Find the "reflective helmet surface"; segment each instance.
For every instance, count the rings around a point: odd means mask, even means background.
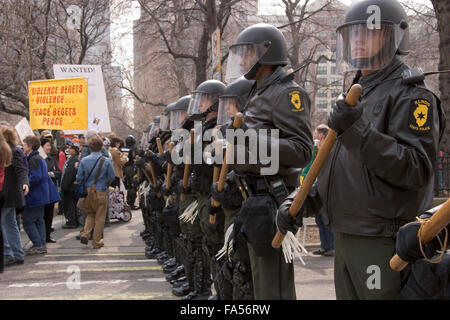
[[[134,145],[136,141],[133,135],[128,135],[125,140],[126,145],[127,147],[134,146]]]
[[[225,84],[220,81],[216,80],[208,80],[201,83],[192,94],[192,99],[191,99],[187,113],[189,116],[195,114],[202,114],[218,110],[218,99],[220,95],[222,95],[226,88]]]
[[[181,127],[187,115],[187,111],[191,100],[191,95],[187,95],[182,97],[177,101],[175,106],[170,110],[170,130],[175,130]]]
[[[284,66],[288,64],[287,46],[285,37],[279,29],[272,25],[263,23],[259,23],[251,26],[245,29],[239,34],[235,44],[230,47],[225,80],[229,84],[243,75],[248,79],[253,80],[258,70],[260,65]]]
[[[219,97],[219,108],[217,122],[218,125],[222,125],[228,122],[237,112],[241,112],[244,108],[248,98],[248,96],[255,82],[254,80],[248,80],[242,77],[228,85],[223,95]]]
[[[409,48],[409,31],[406,12],[398,1],[394,0],[364,0],[351,5],[345,15],[344,23],[337,28],[337,45],[336,62],[339,72],[366,69],[371,70],[380,69],[390,62],[396,54],[407,55]]]

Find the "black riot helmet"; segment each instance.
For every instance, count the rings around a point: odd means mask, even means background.
[[[409,51],[409,30],[405,11],[401,4],[395,0],[364,0],[351,5],[345,15],[344,23],[337,28],[337,48],[336,59],[339,72],[348,71],[353,71],[365,69],[370,70],[380,69],[389,63],[396,54],[406,55]]]
[[[155,137],[159,134],[160,128],[160,116],[156,116],[153,121],[153,126],[151,128],[149,135],[149,140],[150,140],[154,137]]]
[[[244,108],[248,98],[248,96],[255,82],[254,80],[248,80],[244,77],[242,77],[229,84],[226,88],[224,94],[219,97],[219,108],[217,120],[217,125],[222,125],[229,121],[237,112],[241,112]]]
[[[161,131],[169,131],[170,129],[170,110],[174,107],[176,103],[175,102],[168,105],[167,105],[163,112],[163,113],[160,117],[160,123],[159,127]]]
[[[187,111],[191,100],[191,95],[187,95],[180,98],[173,107],[169,110],[170,114],[170,130],[175,130],[181,127],[187,115]]]
[[[125,140],[126,147],[133,147],[135,145],[136,141],[136,140],[133,135],[128,135]]]
[[[245,29],[239,34],[235,44],[230,47],[225,80],[229,84],[243,75],[250,80],[254,79],[258,70],[260,65],[283,66],[288,64],[286,40],[281,31],[271,24],[260,23],[251,26]]]
[[[188,116],[196,115],[200,115],[205,116],[210,112],[214,111],[218,111],[218,100],[220,95],[222,95],[225,90],[226,86],[221,82],[217,80],[208,80],[201,83],[192,94],[192,98],[190,102],[189,107],[187,112]]]

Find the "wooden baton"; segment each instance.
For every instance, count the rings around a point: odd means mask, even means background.
[[[162,155],[164,151],[161,141],[161,140],[159,137],[156,139],[158,151],[159,155]]]
[[[185,164],[183,176],[183,180],[182,185],[183,183],[183,188],[187,188],[188,186],[190,170],[191,158],[189,153],[188,153],[185,158]],[[191,150],[192,150],[192,146],[194,143],[195,129],[192,129],[191,128],[189,141],[191,146]],[[180,200],[184,200],[185,199],[185,195],[183,192],[180,196]]]
[[[426,223],[422,224],[418,231],[417,237],[422,240],[422,244],[427,244],[443,230],[447,225],[450,221],[450,198],[440,208]],[[408,262],[404,261],[396,254],[390,261],[390,266],[392,270],[396,271],[400,271],[404,269],[408,264]]]
[[[224,187],[226,180],[226,176],[227,176],[231,153],[233,150],[233,144],[227,144],[226,151],[222,166],[220,170],[220,173],[218,182],[218,186],[217,188],[218,192],[223,192]],[[239,111],[235,116],[233,123],[233,127],[234,129],[238,129],[241,127],[243,119],[243,114]],[[212,199],[211,200],[211,206],[214,207],[219,207],[220,203]],[[213,224],[215,223],[215,215],[210,215],[210,223]]]
[[[323,144],[319,150],[315,159],[303,182],[303,183],[292,204],[289,210],[289,214],[294,218],[296,217],[306,198],[321,169],[326,161],[337,138],[337,134],[334,130],[330,129]],[[354,84],[350,89],[345,99],[345,103],[351,107],[355,106],[362,92],[362,87],[358,84]],[[276,249],[280,247],[285,236],[278,230],[272,241],[272,247]]]
[[[170,190],[171,184],[171,177],[173,169],[173,165],[169,162],[167,166],[166,185],[166,190]],[[171,156],[175,144],[173,143],[175,142],[170,142],[169,147],[169,152]],[[175,201],[174,200],[172,195],[169,195],[169,201],[171,204]]]

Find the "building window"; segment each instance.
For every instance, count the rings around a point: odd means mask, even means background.
[[[327,78],[325,77],[318,77],[317,80],[317,84],[320,86],[326,86],[327,84]]]
[[[328,89],[319,89],[317,92],[317,97],[323,98],[327,98],[328,91],[326,90]]]
[[[327,73],[327,66],[325,65],[319,65],[317,68],[317,74],[320,75],[326,75]]]
[[[316,108],[321,109],[327,109],[327,100],[325,99],[317,99],[316,102]]]
[[[334,74],[332,75],[336,74],[336,65],[332,65],[331,68],[331,74]]]

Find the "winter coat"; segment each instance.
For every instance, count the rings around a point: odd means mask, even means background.
[[[80,161],[78,157],[79,156],[70,156],[66,162],[64,166],[63,171],[61,182],[61,190],[65,193],[74,193],[76,190],[77,185],[75,183],[77,171],[77,168],[75,168],[75,163]]]
[[[5,168],[5,172],[4,185],[2,192],[4,199],[4,208],[21,208],[25,206],[25,198],[23,192],[23,185],[29,185],[28,173],[28,169],[22,157],[22,154],[18,148],[10,145],[13,155],[12,160],[12,164]]]
[[[54,184],[48,174],[47,168],[46,161],[40,156],[38,151],[34,151],[27,157],[29,165],[29,171],[28,176],[30,184],[30,190],[25,199],[27,208],[31,208],[45,205],[57,202],[61,200],[58,192]]]

